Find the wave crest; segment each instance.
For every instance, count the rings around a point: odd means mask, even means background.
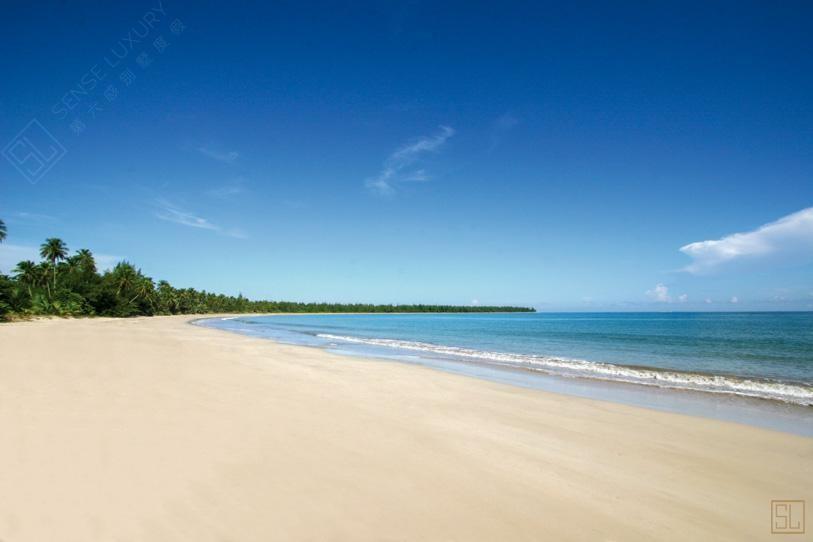
[[[418,351],[537,371],[560,376],[579,377],[638,384],[668,388],[730,394],[767,399],[808,406],[813,405],[813,387],[801,384],[718,375],[649,369],[567,358],[483,351],[465,348],[402,340],[365,338],[328,334],[316,334],[321,338],[351,343]]]

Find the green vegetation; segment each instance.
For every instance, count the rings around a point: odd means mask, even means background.
[[[290,312],[297,313],[332,312],[532,312],[533,309],[516,307],[424,305],[389,305],[287,302],[283,301],[252,301],[240,295],[236,297],[189,289],[178,289],[163,281],[155,282],[130,263],[122,261],[113,269],[100,274],[97,270],[93,254],[84,248],[71,255],[63,241],[57,238],[49,238],[41,246],[42,262],[22,261],[16,266],[11,277],[0,274],[0,320],[37,315],[77,316],[107,316],[124,317],[150,315],[224,313],[259,313]],[[6,228],[0,220],[0,243],[5,238]]]

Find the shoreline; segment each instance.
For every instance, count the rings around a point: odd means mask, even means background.
[[[591,374],[572,374],[547,371],[533,367],[491,362],[477,358],[462,358],[425,349],[410,350],[391,346],[369,345],[380,341],[357,338],[346,343],[314,344],[300,340],[298,334],[290,330],[282,330],[285,334],[269,335],[249,333],[252,327],[224,327],[217,322],[260,316],[278,316],[272,315],[235,315],[198,318],[189,323],[195,325],[294,346],[319,349],[346,356],[423,366],[449,373],[526,388],[653,409],[661,411],[735,422],[809,437],[813,436],[813,406],[774,396],[754,395],[731,390],[677,385],[670,382],[645,382],[616,378],[605,378]],[[720,377],[734,383],[765,384],[809,388],[805,383],[752,378],[719,373],[687,372],[645,366],[617,365],[619,370],[643,370],[650,373],[712,379]],[[325,337],[300,330],[302,337]],[[443,351],[457,348],[439,345]],[[300,316],[297,314],[285,314],[280,316]]]
[[[189,324],[196,316],[23,322],[0,325],[0,424],[11,445],[0,447],[0,539],[12,542],[43,540],[133,539],[176,540],[332,539],[336,540],[429,539],[496,540],[578,539],[669,540],[770,539],[769,507],[771,499],[813,499],[813,439],[748,426],[515,387],[405,364],[380,363]]]

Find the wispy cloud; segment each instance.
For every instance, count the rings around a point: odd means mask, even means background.
[[[438,133],[434,135],[421,137],[395,150],[385,161],[381,172],[375,177],[365,180],[365,186],[373,192],[380,195],[394,195],[396,185],[407,182],[425,182],[430,178],[424,169],[414,168],[415,164],[425,155],[429,153],[437,152],[455,132],[453,128],[446,126],[440,126]]]
[[[211,197],[222,199],[241,194],[246,192],[245,182],[241,177],[227,182],[223,185],[206,190],[205,194]]]
[[[183,209],[164,199],[159,199],[155,201],[157,208],[155,216],[162,220],[189,227],[200,229],[213,231],[228,236],[238,238],[247,238],[246,234],[242,230],[235,228],[224,228],[216,224],[205,218]]]
[[[680,251],[692,258],[693,262],[683,269],[689,273],[698,274],[710,272],[725,264],[741,261],[754,261],[769,257],[790,256],[801,256],[813,254],[813,206],[781,218],[777,221],[766,224],[752,231],[728,235],[719,239],[694,242],[681,247]]]
[[[221,233],[229,237],[240,239],[247,239],[248,235],[245,231],[239,228],[228,228],[230,229],[221,230]]]
[[[36,213],[20,211],[13,213],[6,219],[9,224],[26,224],[47,223],[56,222],[60,219],[54,216],[40,213]]]
[[[197,148],[200,153],[215,160],[226,163],[231,163],[238,159],[240,155],[237,151],[223,151],[209,148],[209,147],[202,146]]]
[[[212,223],[208,220],[181,209],[166,200],[160,199],[155,202],[159,207],[156,213],[157,218],[178,224],[191,227],[216,231],[220,231],[220,227]]]

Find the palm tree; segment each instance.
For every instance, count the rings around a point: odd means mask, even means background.
[[[118,264],[108,276],[113,285],[116,289],[116,294],[120,303],[126,311],[133,309],[139,309],[133,304],[140,298],[148,302],[153,311],[155,307],[154,290],[155,286],[151,278],[144,276],[141,271],[131,264],[125,261]]]
[[[32,286],[37,285],[40,279],[39,267],[32,261],[26,260],[18,263],[14,271],[17,280],[26,286],[30,299],[32,296]]]
[[[96,273],[97,270],[95,260],[90,250],[86,249],[81,249],[76,252],[75,258],[79,268],[83,273]]]
[[[158,297],[161,310],[173,314],[177,314],[179,311],[179,301],[177,293],[173,287],[166,280],[162,280],[158,282],[156,294]]]
[[[7,230],[5,224],[1,219],[0,222],[0,242],[4,241],[7,235]]]
[[[128,302],[129,305],[136,301],[139,297],[143,297],[153,305],[153,301],[151,297],[154,292],[154,284],[151,278],[142,276],[139,270],[138,274],[139,278],[135,285],[135,295]]]
[[[140,273],[131,263],[124,261],[117,264],[111,273],[110,276],[116,289],[116,295],[121,296],[123,292],[127,292],[134,288],[140,279]]]
[[[67,257],[64,263],[59,265],[65,269],[69,274],[72,274],[81,268],[77,257],[76,255]]]
[[[68,249],[65,243],[61,239],[55,238],[49,238],[40,246],[40,255],[41,257],[50,261],[53,272],[53,288],[56,289],[56,263],[67,258]]]

